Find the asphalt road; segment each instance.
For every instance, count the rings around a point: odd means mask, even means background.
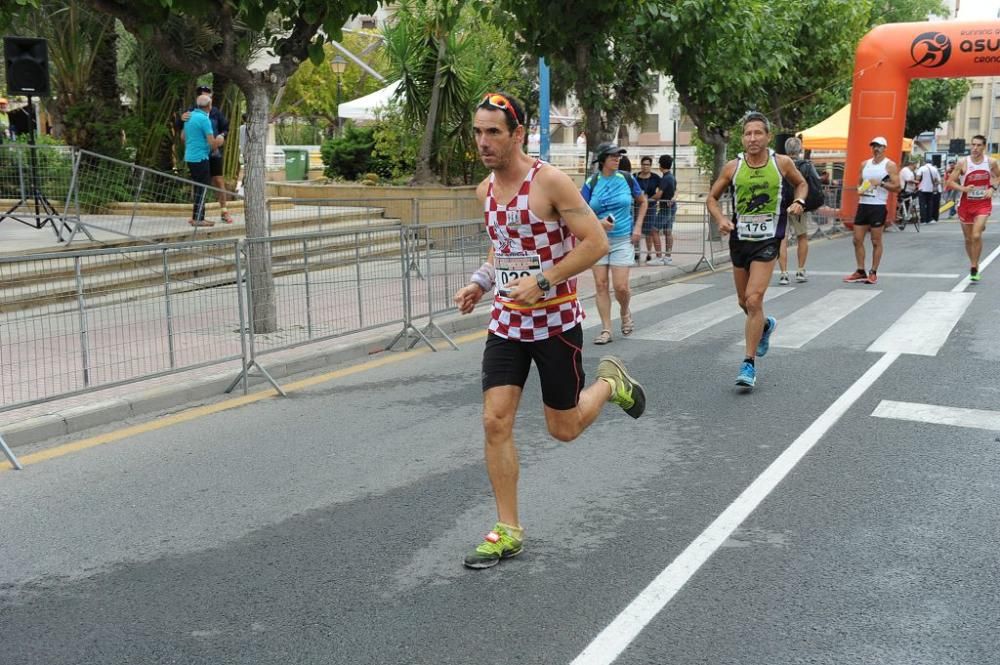
[[[779,319],[775,347],[759,364],[758,386],[750,393],[733,386],[741,358],[743,316],[733,305],[728,319],[710,318],[733,292],[730,272],[707,274],[636,296],[636,335],[603,348],[623,358],[648,388],[648,412],[636,422],[612,405],[578,441],[563,445],[546,437],[536,377],[530,377],[515,427],[521,456],[521,510],[527,538],[525,554],[489,570],[467,571],[460,560],[493,524],[494,509],[482,458],[479,377],[482,336],[471,335],[454,351],[393,356],[391,363],[355,368],[292,394],[190,418],[164,413],[148,430],[114,442],[65,453],[0,476],[0,664],[424,664],[428,663],[818,664],[983,665],[998,663],[1000,459],[1000,347],[996,343],[1000,261],[985,269],[983,282],[964,288],[966,261],[958,225],[943,223],[922,231],[890,234],[878,286],[842,284],[840,277],[855,267],[848,238],[813,244],[809,283],[770,288],[766,311]],[[586,368],[591,377],[602,349],[590,344],[597,316],[589,303]],[[938,407],[973,408],[956,424],[941,424]],[[1000,230],[987,231],[984,257],[1000,246]],[[883,402],[901,402],[893,417]],[[823,330],[804,331],[826,317]]]

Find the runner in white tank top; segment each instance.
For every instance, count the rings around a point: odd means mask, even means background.
[[[863,162],[859,174],[858,186],[859,202],[853,227],[854,249],[858,269],[844,278],[844,282],[876,284],[877,280],[877,272],[883,253],[882,234],[887,215],[888,194],[899,192],[901,188],[898,169],[895,163],[885,156],[887,140],[879,135],[871,140],[872,158]],[[866,271],[865,236],[870,233],[872,248],[872,262],[870,271]]]
[[[483,414],[486,464],[497,507],[497,522],[480,545],[463,559],[465,567],[486,568],[522,553],[524,536],[519,517],[517,497],[518,457],[513,437],[514,420],[531,364],[535,364],[540,378],[545,419],[550,435],[563,442],[579,436],[598,416],[606,402],[612,401],[636,419],[645,410],[645,392],[627,372],[622,361],[609,355],[599,361],[596,381],[585,388],[582,355],[582,309],[576,297],[575,276],[593,265],[609,250],[606,233],[572,181],[564,172],[526,155],[522,148],[525,133],[523,107],[507,94],[488,93],[475,112],[474,132],[480,157],[492,174],[476,188],[492,244],[487,261],[471,277],[470,282],[453,297],[461,313],[470,313],[486,292],[493,291],[493,307],[482,364]]]

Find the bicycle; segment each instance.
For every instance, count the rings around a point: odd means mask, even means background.
[[[907,224],[911,224],[919,234],[920,228],[919,220],[915,219],[918,214],[915,204],[915,196],[911,195],[899,195],[897,202],[895,222],[901,232],[906,229]]]

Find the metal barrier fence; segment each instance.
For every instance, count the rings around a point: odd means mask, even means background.
[[[812,238],[828,237],[844,230],[841,221],[841,204],[843,190],[841,186],[827,185],[823,187],[825,204],[811,214],[811,220],[816,227],[810,230],[809,235]]]
[[[705,246],[705,259],[712,270],[719,260],[718,256],[728,258],[728,238],[720,233],[717,225],[708,210],[707,202],[704,207],[702,229]],[[732,217],[733,201],[731,196],[724,196],[718,200],[723,216]]]
[[[71,243],[81,232],[91,240],[106,240],[117,237],[138,238],[153,242],[168,242],[189,240],[199,238],[199,228],[188,225],[195,213],[195,199],[202,201],[206,220],[222,224],[222,203],[231,209],[232,227],[226,225],[228,236],[244,235],[243,197],[235,193],[195,183],[188,179],[72,147],[16,144],[1,144],[0,149],[0,204],[9,208],[0,221],[9,218],[39,228],[50,224],[60,242]]]
[[[266,200],[268,231],[271,236],[289,235],[307,232],[320,232],[376,226],[391,226],[400,225],[413,208],[413,199],[386,200],[364,199],[321,199],[303,198],[293,199],[280,198]]]
[[[0,211],[0,222],[18,222],[37,229],[50,226],[59,242],[64,240],[71,228],[67,220],[67,209],[71,194],[71,187],[75,157],[73,150],[66,146],[32,146],[16,143],[0,144]]]
[[[693,256],[706,259],[710,252],[707,246],[708,236],[705,225],[710,218],[706,217],[704,197],[688,196],[679,197],[675,206],[673,226],[669,233],[670,255]],[[641,264],[648,256],[655,259],[652,255],[655,251],[655,245],[651,248],[649,235],[644,231],[636,252],[638,258],[637,265]],[[666,203],[651,202],[650,207],[657,205],[659,214],[664,216]],[[661,251],[666,249],[667,236],[665,232],[660,239]],[[691,214],[694,209],[698,214]],[[700,265],[700,261],[695,265]]]
[[[0,411],[179,371],[241,357],[235,268],[237,240],[218,241],[42,254],[19,257],[0,257]]]
[[[244,276],[247,317],[246,346],[243,369],[229,389],[242,381],[246,392],[249,372],[255,367],[281,393],[280,387],[260,363],[259,356],[276,351],[394,324],[403,327],[402,332],[419,332],[412,328],[409,295],[409,270],[413,257],[407,230],[396,226],[245,240],[240,243],[240,273]],[[272,271],[269,277],[253,270],[254,259],[270,255]],[[270,293],[274,293],[274,302],[266,302]]]
[[[454,308],[452,297],[487,256],[490,244],[477,209],[473,220],[427,225],[375,224],[348,229],[247,240],[232,238],[0,257],[0,412],[100,389],[239,359],[242,368],[232,387],[258,369],[279,389],[260,363],[272,352],[387,326],[400,328],[389,349],[402,340],[407,348],[436,336],[451,341],[434,320]],[[691,253],[713,266],[713,254],[724,249],[722,241],[712,237],[708,217],[693,232]]]
[[[413,320],[426,318],[427,322],[422,330],[423,335],[430,336],[439,335],[448,338],[435,323],[434,318],[454,310],[453,296],[457,290],[468,284],[469,277],[486,259],[492,243],[481,220],[472,221],[420,226],[411,228],[408,236],[411,250],[408,271],[411,294],[411,312]]]
[[[414,225],[461,221],[482,221],[482,205],[475,197],[441,197],[427,198],[383,196],[363,199],[321,198],[269,199],[267,203],[268,224],[272,235],[300,232],[307,225],[311,231],[393,224]]]
[[[243,197],[235,193],[196,183],[188,179],[79,149],[76,154],[70,209],[75,215],[80,230],[93,239],[93,232],[98,230],[113,235],[143,239],[155,242],[168,242],[196,239],[200,229],[188,224],[193,217],[196,199],[202,202],[204,218],[209,222],[222,224],[223,203],[231,209],[234,231],[226,235],[243,235]]]

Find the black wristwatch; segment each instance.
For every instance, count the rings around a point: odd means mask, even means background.
[[[540,289],[544,292],[550,290],[552,286],[549,280],[540,272],[535,274],[535,278],[538,285]]]

